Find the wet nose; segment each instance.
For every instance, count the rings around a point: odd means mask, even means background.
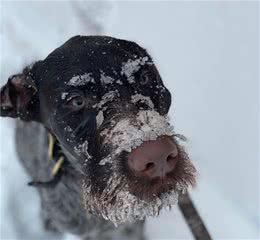
[[[163,136],[153,141],[146,141],[138,147],[130,152],[128,156],[128,164],[131,170],[138,176],[147,177],[151,179],[158,177],[162,178],[166,176],[166,174],[174,170],[176,166],[177,162],[177,158],[178,152],[176,144],[167,136]]]

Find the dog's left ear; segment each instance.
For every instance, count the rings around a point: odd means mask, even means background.
[[[18,74],[13,76],[9,78],[7,84],[2,87],[0,93],[0,116],[9,117],[15,118],[20,117],[21,119],[26,121],[33,120],[35,114],[33,111],[33,107],[38,100],[37,93],[37,88],[35,84],[30,75],[26,75],[24,73]]]

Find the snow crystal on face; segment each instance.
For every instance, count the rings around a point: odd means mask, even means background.
[[[61,98],[62,100],[66,99],[66,96],[70,93],[64,92],[61,94]]]
[[[81,144],[77,145],[79,146],[74,147],[74,151],[79,155],[84,154],[86,157],[85,161],[87,161],[91,158],[92,158],[90,154],[88,152],[88,142],[87,140],[85,141]]]
[[[129,83],[134,83],[135,81],[133,74],[137,72],[141,67],[141,66],[146,64],[148,62],[149,58],[147,56],[145,57],[141,57],[137,59],[134,60],[130,59],[125,63],[122,64],[121,71],[121,75],[125,75],[127,78]]]
[[[72,132],[73,131],[71,127],[69,126],[67,126],[63,129],[67,132]]]
[[[93,83],[95,83],[94,79],[95,78],[91,77],[91,73],[86,73],[82,75],[75,76],[72,78],[70,80],[67,84],[67,85],[74,86],[83,86],[90,82]]]
[[[113,129],[109,133],[105,132],[105,133],[101,132],[101,135],[106,134],[104,142],[105,141],[111,144],[115,147],[115,153],[117,154],[123,151],[131,152],[131,150],[141,145],[145,141],[152,140],[156,140],[158,136],[165,135],[171,136],[174,134],[173,127],[169,123],[168,118],[164,116],[161,116],[158,112],[149,110],[150,111],[140,111],[137,115],[133,122],[129,119],[123,119],[117,123]]]
[[[104,136],[104,144],[110,144],[113,149],[112,155],[110,155],[100,161],[100,165],[103,165],[107,163],[112,163],[115,156],[123,151],[131,152],[135,148],[141,145],[145,141],[152,140],[156,140],[159,136],[164,135],[171,136],[174,134],[173,127],[169,123],[168,117],[162,116],[157,112],[152,110],[147,111],[141,111],[137,114],[136,118],[132,119],[125,118],[116,123],[111,132],[106,129],[101,132],[101,136]]]
[[[103,159],[99,162],[99,165],[103,166],[104,165],[107,163],[111,163],[112,162],[112,158],[113,157],[109,156]]]
[[[101,73],[100,77],[101,83],[106,85],[107,84],[112,84],[114,82],[114,78],[111,77],[106,75],[105,74],[102,70]]]
[[[151,99],[149,99],[151,98],[147,96],[143,96],[142,94],[136,94],[132,96],[131,99],[131,100],[134,104],[140,101],[141,102],[147,104],[147,106],[149,106],[152,110],[154,107],[154,105]]]
[[[116,83],[120,85],[124,85],[123,84],[121,80],[117,80]]]
[[[96,117],[97,128],[99,128],[102,124],[104,120],[104,118],[103,111],[99,111]]]
[[[116,91],[110,91],[108,92],[102,96],[102,100],[97,104],[92,107],[97,108],[95,107],[99,108],[103,108],[101,107],[106,104],[108,102],[113,101],[113,100],[118,94],[118,92]]]

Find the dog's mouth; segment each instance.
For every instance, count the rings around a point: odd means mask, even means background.
[[[149,179],[144,179],[140,178],[139,180],[134,181],[134,183],[130,183],[129,186],[129,192],[136,196],[137,197],[142,200],[149,201],[154,200],[152,199],[160,198],[163,194],[168,192],[174,189],[175,185],[175,183],[171,177],[167,176],[166,176],[162,178],[161,177],[157,177],[151,180]]]
[[[178,144],[174,133],[167,119],[154,111],[143,111],[138,114],[134,121],[127,119],[118,122],[111,131],[106,131],[102,133],[105,137],[105,143],[110,146],[110,150],[111,154],[99,162],[100,167],[104,169],[110,169],[110,176],[104,180],[105,187],[100,191],[96,191],[95,186],[87,179],[84,180],[83,187],[83,195],[86,208],[89,212],[100,215],[104,218],[111,220],[115,225],[125,222],[131,222],[144,219],[147,216],[157,216],[162,208],[169,207],[177,203],[178,193],[182,192],[195,183],[195,169],[184,149]],[[163,137],[171,140],[176,149],[169,144],[162,150],[167,152],[166,156],[162,155],[164,160],[167,161],[167,153],[169,157],[170,161],[174,160],[174,167],[171,165],[160,165],[158,170],[152,171],[153,165],[159,164],[154,160],[149,161],[151,157],[159,151],[151,151],[149,156],[149,149],[152,149],[153,143],[160,144],[157,140]],[[144,156],[141,166],[138,162],[130,166],[129,162],[129,155],[139,149],[143,150]],[[151,147],[142,149],[141,144],[151,143]]]
[[[171,191],[179,189],[185,189],[190,186],[194,186],[195,182],[195,173],[196,171],[183,147],[179,144],[176,138],[172,136],[169,140],[173,143],[176,148],[176,154],[168,153],[167,155],[167,149],[162,149],[166,151],[166,157],[158,160],[157,158],[153,159],[148,159],[148,163],[145,162],[146,165],[140,167],[145,168],[138,172],[131,169],[127,163],[127,153],[123,155],[123,167],[122,171],[127,175],[128,181],[129,191],[138,198],[149,202],[150,201],[156,198],[160,198],[164,194]],[[150,154],[154,154],[153,149],[150,149]],[[158,168],[155,164],[159,165]],[[162,162],[165,161],[165,164]],[[157,167],[158,169],[154,169]]]

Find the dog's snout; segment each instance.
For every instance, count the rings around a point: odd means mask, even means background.
[[[172,141],[169,137],[163,136],[153,141],[147,141],[142,144],[131,152],[129,153],[128,158],[128,163],[129,167],[133,172],[135,174],[139,176],[146,177],[153,179],[157,177],[164,178],[167,174],[167,173],[171,172],[175,169],[177,162],[177,158],[178,152],[177,147]]]

